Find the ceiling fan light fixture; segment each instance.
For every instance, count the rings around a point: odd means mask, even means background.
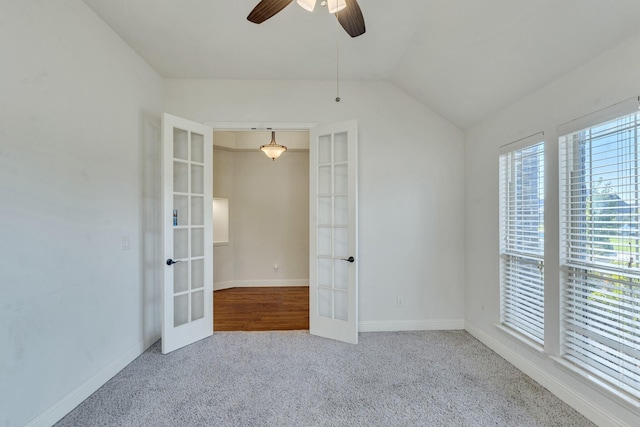
[[[327,0],[327,4],[329,13],[334,14],[340,11],[346,7],[346,1],[344,0]]]
[[[297,0],[297,3],[303,8],[308,11],[313,12],[314,8],[315,8],[316,0]]]
[[[349,0],[349,3],[345,0],[321,0],[321,7],[327,7],[328,11],[335,16],[342,27],[351,38],[360,36],[366,32],[365,21],[357,0]],[[256,24],[260,24],[276,15],[293,2],[293,0],[260,0],[247,17],[247,20]],[[312,12],[318,0],[297,0],[298,5]]]
[[[260,150],[266,155],[274,161],[283,153],[287,151],[287,147],[282,145],[277,144],[275,137],[275,131],[272,131],[272,138],[270,144],[260,146]]]

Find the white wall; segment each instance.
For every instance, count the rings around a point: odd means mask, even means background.
[[[361,330],[461,327],[464,313],[463,278],[464,261],[463,176],[461,168],[463,160],[463,136],[462,132],[391,84],[383,82],[343,82],[341,93],[343,102],[335,103],[335,82],[165,80],[165,109],[170,113],[200,122],[320,123],[357,119],[359,124],[359,226],[360,318]],[[396,297],[402,295],[407,307],[396,307]]]
[[[157,312],[159,292],[144,266],[142,246],[158,241],[151,228],[157,219],[142,216],[158,202],[155,184],[147,181],[158,176],[157,149],[159,114],[162,108],[162,80],[80,0],[40,1],[2,1],[0,19],[0,195],[0,341],[0,425],[21,426],[32,420],[45,426],[54,422],[140,353],[143,347],[158,337],[160,316]],[[121,236],[129,237],[130,250],[121,250]]]
[[[258,150],[250,152],[234,152],[234,199],[232,203],[234,220],[232,230],[234,242],[234,277],[237,282],[270,280],[274,284],[295,281],[299,284],[308,283],[309,275],[309,171],[308,152],[287,152],[275,161],[271,160]],[[278,271],[274,270],[273,265],[278,264]]]
[[[468,130],[465,149],[466,225],[465,260],[466,283],[465,292],[467,329],[495,350],[581,411],[602,425],[617,424],[639,425],[640,412],[622,405],[558,367],[549,357],[559,353],[558,333],[559,325],[559,244],[558,183],[557,126],[576,118],[634,96],[640,95],[640,37],[635,37],[622,44],[503,111]],[[498,146],[540,131],[544,131],[546,144],[545,251],[545,354],[539,354],[529,350],[517,341],[499,332],[493,324],[499,322],[498,195]]]

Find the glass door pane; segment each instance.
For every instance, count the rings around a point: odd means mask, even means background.
[[[357,255],[357,121],[344,122],[317,126],[310,130],[310,187],[311,191],[310,208],[310,291],[310,333],[316,335],[356,344],[358,340],[358,274],[356,261]]]
[[[322,258],[317,259],[318,271],[318,316],[336,320],[348,320],[348,295],[347,291],[348,271],[348,263],[342,260],[349,257],[348,238],[348,180],[349,176],[348,161],[347,132],[342,133],[325,135],[319,137],[317,149],[318,166],[317,211],[317,255]]]
[[[204,169],[204,137],[200,134],[176,128],[174,132],[173,157],[173,194],[174,260],[178,262],[174,266],[174,327],[184,325],[204,317],[205,299],[203,278],[205,246],[204,231],[205,206],[204,201],[205,178]]]

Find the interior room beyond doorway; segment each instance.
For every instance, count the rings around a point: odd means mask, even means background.
[[[214,255],[214,330],[269,330],[308,329],[309,315],[308,305],[309,265],[309,174],[308,131],[276,131],[277,142],[288,147],[288,151],[274,161],[263,154],[258,147],[271,141],[271,131],[214,131],[213,197],[229,200],[228,242],[215,238]]]

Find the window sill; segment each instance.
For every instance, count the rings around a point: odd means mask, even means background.
[[[640,400],[637,398],[621,390],[602,379],[568,362],[561,357],[552,356],[550,357],[559,368],[591,387],[610,396],[613,400],[630,409],[636,411],[640,410]]]
[[[522,334],[500,323],[495,323],[494,326],[503,334],[523,345],[534,353],[540,357],[545,357],[544,347],[541,345]]]
[[[224,242],[214,242],[214,247],[223,246],[227,246],[231,243],[228,241]]]

